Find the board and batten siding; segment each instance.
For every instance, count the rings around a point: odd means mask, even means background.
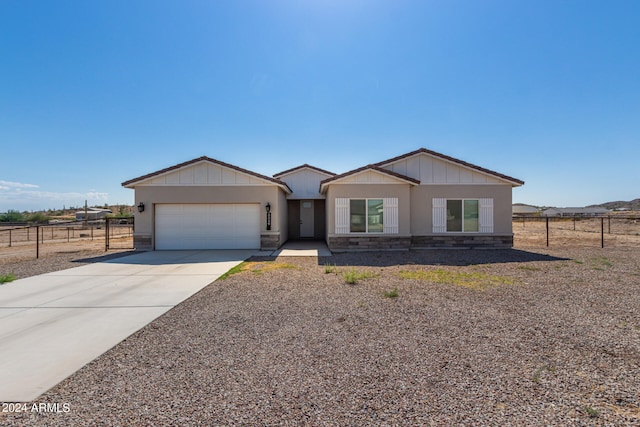
[[[422,184],[504,184],[504,182],[493,176],[453,163],[424,154],[420,154],[413,157],[397,161],[382,167],[385,169],[420,180]]]
[[[137,185],[139,186],[156,186],[179,185],[189,186],[196,185],[271,185],[262,179],[251,175],[215,164],[208,163],[203,161],[150,179]]]
[[[292,191],[292,193],[286,197],[289,199],[321,199],[325,198],[319,191],[321,181],[332,176],[308,169],[302,169],[277,177],[286,183]]]

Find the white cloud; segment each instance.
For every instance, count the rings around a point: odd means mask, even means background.
[[[8,181],[0,180],[0,189],[3,190],[8,190],[12,188],[39,188],[39,186],[34,184],[23,183]]]
[[[86,192],[58,192],[35,190],[30,189],[40,187],[36,185],[28,187],[24,187],[0,185],[0,213],[9,209],[24,210],[56,209],[65,206],[82,206],[86,200],[89,205],[101,205],[109,202],[109,193],[92,190]]]

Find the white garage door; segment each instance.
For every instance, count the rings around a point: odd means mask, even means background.
[[[157,250],[188,249],[259,249],[260,243],[259,204],[157,204],[155,208],[155,245]]]

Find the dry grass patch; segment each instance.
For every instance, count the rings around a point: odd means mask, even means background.
[[[447,284],[459,286],[474,290],[481,290],[502,285],[514,285],[519,283],[516,279],[506,276],[493,275],[482,272],[460,272],[440,269],[434,270],[422,270],[400,271],[399,276],[404,279],[408,279],[422,281],[439,284]]]
[[[355,284],[359,281],[365,279],[374,278],[379,276],[379,274],[368,271],[358,271],[354,269],[350,269],[342,273],[342,275],[346,283],[351,284]]]
[[[250,272],[256,275],[260,275],[264,273],[281,269],[299,269],[300,267],[292,264],[278,261],[245,261],[234,267],[220,277],[219,279],[223,280],[229,277],[229,276],[243,272]]]

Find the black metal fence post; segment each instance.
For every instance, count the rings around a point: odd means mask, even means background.
[[[546,246],[549,247],[549,217],[546,217]]]
[[[36,258],[39,258],[39,249],[40,243],[39,226],[36,226]]]
[[[604,217],[601,217],[601,248],[604,248]]]

